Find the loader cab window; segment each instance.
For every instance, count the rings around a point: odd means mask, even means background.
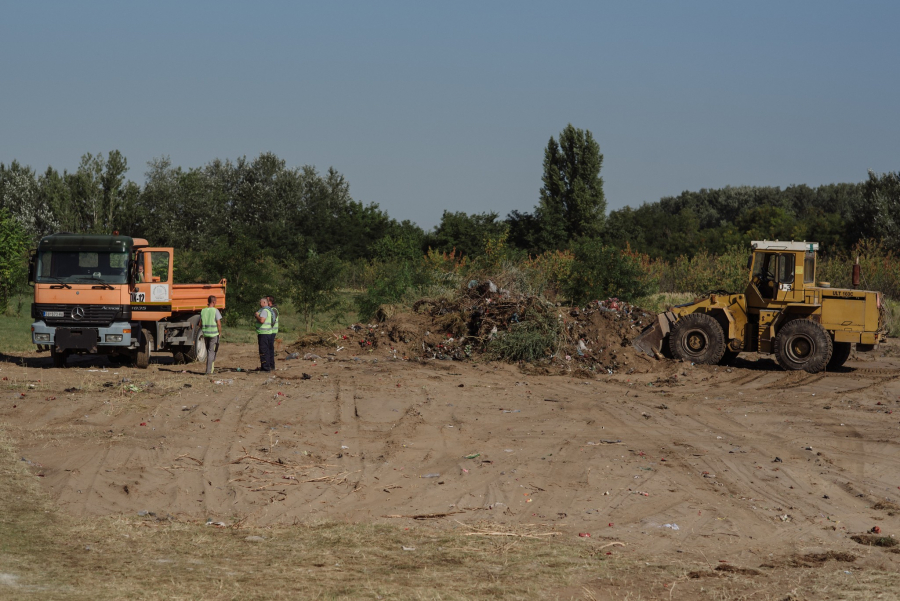
[[[781,290],[791,290],[794,280],[795,258],[793,254],[779,254],[777,257],[776,269],[777,281]]]
[[[753,264],[752,280],[763,298],[774,298],[775,286],[775,267],[777,255],[769,253],[756,253]]]
[[[815,258],[816,256],[814,252],[806,252],[804,260],[804,283],[809,284],[813,284],[815,280],[815,271],[816,263]]]

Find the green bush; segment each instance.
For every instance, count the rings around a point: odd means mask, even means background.
[[[507,331],[498,333],[496,337],[487,344],[487,354],[493,358],[511,361],[533,361],[547,358],[556,352],[559,346],[559,340],[561,333],[561,325],[555,311],[549,307],[547,311],[541,312],[534,310],[529,310],[523,313],[520,323],[511,325]]]
[[[900,302],[888,299],[884,299],[885,306],[884,307],[887,334],[891,337],[900,337]]]
[[[638,257],[627,251],[604,245],[598,238],[582,238],[573,243],[571,248],[574,258],[570,271],[562,287],[565,294],[574,304],[581,304],[593,300],[614,297],[629,301],[648,294],[653,291],[653,282],[648,282]]]
[[[24,285],[27,274],[27,267],[26,254],[28,239],[24,229],[16,219],[12,217],[6,209],[0,209],[0,315],[4,314],[8,307],[10,298]]]
[[[374,318],[382,305],[389,305],[406,304],[412,302],[417,294],[425,291],[433,282],[432,273],[426,269],[422,260],[401,260],[383,262],[379,261],[373,262],[374,277],[373,281],[365,291],[357,295],[354,300],[359,318],[364,321],[368,321]]]
[[[338,290],[343,270],[343,262],[333,253],[318,254],[310,248],[306,257],[294,266],[293,271],[291,294],[291,299],[298,312],[302,315],[307,333],[311,330],[314,317],[318,314],[335,311],[341,305]]]

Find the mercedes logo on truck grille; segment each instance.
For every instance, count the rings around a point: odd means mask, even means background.
[[[84,308],[80,307],[76,307],[72,309],[71,314],[72,319],[77,320],[81,320],[85,317],[85,313]]]

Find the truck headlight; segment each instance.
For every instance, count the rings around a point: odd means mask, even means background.
[[[123,335],[119,334],[109,334],[105,335],[105,341],[108,342],[122,342],[123,340]]]
[[[35,333],[34,336],[34,341],[37,342],[50,342],[51,337],[49,333]]]

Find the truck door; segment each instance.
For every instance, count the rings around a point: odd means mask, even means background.
[[[138,320],[145,319],[157,320],[168,316],[171,312],[171,298],[173,266],[173,248],[143,248],[136,253],[136,264],[133,271],[134,283],[130,298],[133,317]]]

